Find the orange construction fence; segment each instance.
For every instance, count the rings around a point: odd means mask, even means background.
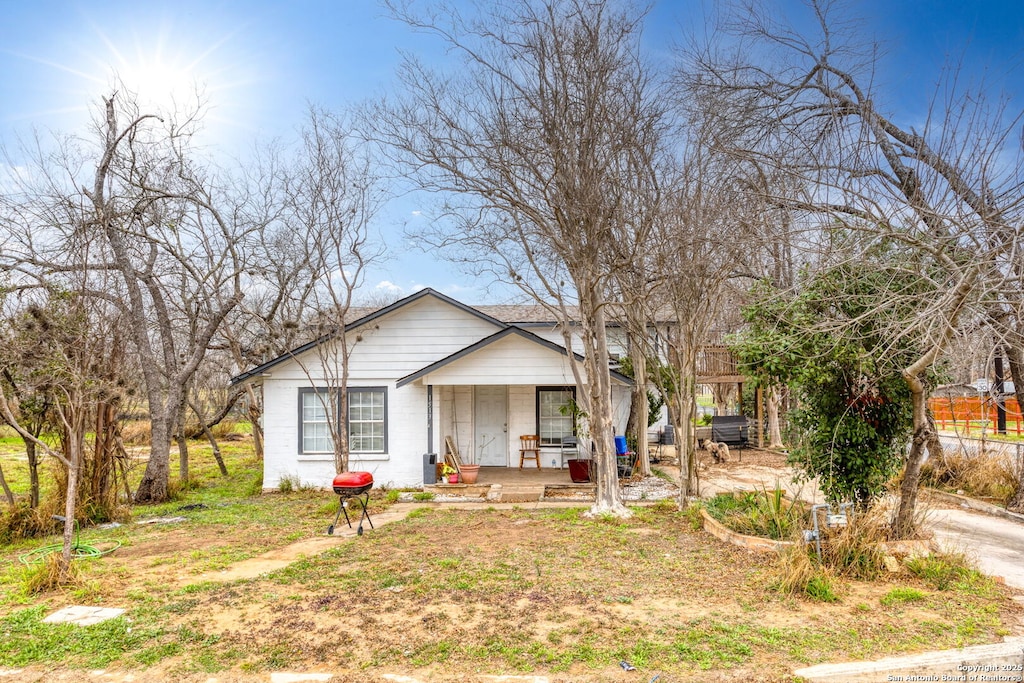
[[[995,398],[987,396],[970,396],[966,397],[934,397],[929,400],[929,408],[940,429],[952,429],[970,434],[972,430],[978,432],[995,433],[997,423],[997,406]],[[1008,397],[1003,401],[1006,413],[1007,432],[1022,435],[1024,428],[1024,417],[1015,397]]]

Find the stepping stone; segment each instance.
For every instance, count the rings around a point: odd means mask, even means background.
[[[69,606],[51,614],[44,619],[42,623],[70,623],[81,626],[94,625],[121,616],[125,611],[124,609],[83,606]]]

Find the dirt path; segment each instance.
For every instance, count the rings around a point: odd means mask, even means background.
[[[249,559],[238,562],[223,570],[206,573],[188,578],[188,583],[223,582],[252,578],[281,569],[303,557],[315,556],[337,546],[341,543],[357,536],[358,524],[353,514],[353,528],[346,527],[343,517],[331,536],[326,535],[302,540]],[[364,522],[364,534],[372,534],[374,530],[393,522],[403,519],[413,510],[420,506],[413,504],[399,504],[391,506],[386,512],[371,515],[373,527]]]

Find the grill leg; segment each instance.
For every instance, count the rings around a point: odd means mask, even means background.
[[[369,524],[372,530],[374,527],[372,521],[368,513],[367,505],[369,496],[369,492],[368,491],[360,497],[355,497],[362,507],[362,514],[360,518],[359,526],[357,531],[357,535],[362,535],[363,531],[362,524],[362,520],[364,517]]]
[[[341,515],[344,514],[348,527],[351,528],[351,523],[347,514],[345,503],[346,496],[341,496],[339,499],[339,509],[334,521],[328,528],[327,533],[329,535],[333,535],[336,526]],[[364,506],[364,512],[365,510],[365,504]]]

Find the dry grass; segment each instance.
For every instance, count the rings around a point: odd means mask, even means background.
[[[151,440],[150,423],[146,420],[133,420],[121,423],[121,433],[124,443],[135,446],[146,446],[150,444]],[[244,430],[242,424],[234,420],[226,419],[209,429],[217,440],[236,440]],[[205,436],[198,424],[194,420],[186,424],[186,434],[188,439],[205,441]]]
[[[888,540],[891,527],[888,517],[888,512],[880,506],[875,506],[867,511],[853,515],[847,525],[831,531],[822,545],[822,557],[823,563],[841,576],[862,580],[875,580],[883,573],[885,553],[882,549],[882,544]]]
[[[47,497],[42,500],[39,507],[33,509],[29,507],[27,498],[18,499],[14,506],[3,505],[0,509],[0,544],[12,543],[20,540],[39,537],[53,532],[55,526],[51,515],[56,513],[58,501],[52,497]]]
[[[81,583],[81,571],[79,566],[72,561],[69,565],[65,567],[61,554],[57,552],[45,556],[42,562],[27,568],[24,583],[25,589],[28,594],[40,594],[76,586]]]
[[[969,452],[961,448],[945,452],[940,459],[928,458],[922,469],[922,481],[927,485],[944,490],[961,491],[975,498],[987,499],[1005,506],[1013,496],[1018,486],[1018,481],[1010,460],[1004,456]]]

